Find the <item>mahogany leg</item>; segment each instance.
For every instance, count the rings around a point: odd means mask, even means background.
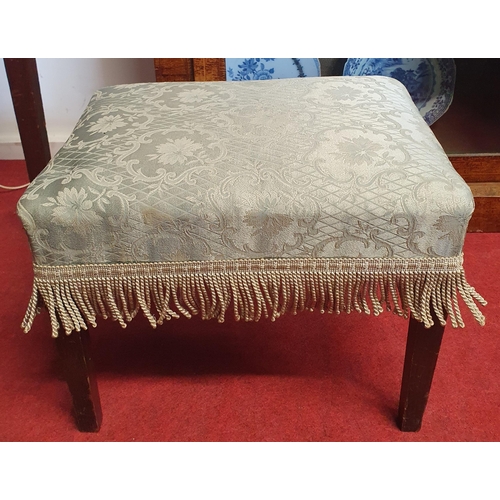
[[[13,59],[5,58],[4,62],[20,136],[30,182],[43,170],[50,160],[51,156],[39,81],[37,68],[36,59]]]
[[[438,319],[434,317],[434,325],[427,330],[422,323],[410,318],[403,374],[397,423],[401,431],[412,432],[420,430],[423,416],[427,402],[443,335],[444,327],[440,325]]]
[[[102,414],[96,378],[95,379],[90,352],[90,337],[87,331],[73,332],[69,336],[61,331],[56,341],[66,380],[73,400],[73,407],[77,428],[83,432],[98,432],[102,419]]]

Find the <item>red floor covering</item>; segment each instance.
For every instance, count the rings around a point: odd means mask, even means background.
[[[14,208],[23,191],[0,192],[0,217],[3,234],[0,240],[0,353],[0,441],[340,441],[498,441],[500,437],[500,363],[499,306],[500,234],[467,234],[465,249],[467,279],[489,302],[485,310],[487,326],[480,327],[464,307],[465,330],[446,330],[422,428],[418,433],[401,433],[395,424],[406,336],[406,321],[387,313],[377,318],[356,314],[336,316],[307,313],[283,318],[274,323],[264,321],[251,325],[227,320],[224,324],[183,319],[171,321],[154,331],[140,317],[124,331],[118,325],[101,319],[91,338],[104,416],[101,431],[96,434],[79,433],[73,424],[69,392],[58,374],[56,354],[45,314],[39,315],[30,334],[23,334],[19,327],[31,292],[31,261],[27,240]],[[20,184],[27,180],[23,161],[0,161],[0,184]]]

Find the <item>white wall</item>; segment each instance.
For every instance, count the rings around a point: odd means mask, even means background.
[[[64,59],[36,59],[47,127],[52,154],[66,141],[95,90],[108,85],[155,81],[154,59]],[[0,63],[0,159],[24,159],[4,65]]]

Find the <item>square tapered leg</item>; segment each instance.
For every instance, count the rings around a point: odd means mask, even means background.
[[[439,324],[438,320],[434,316],[434,325],[429,328],[425,328],[424,324],[417,321],[413,318],[410,319],[404,366],[397,423],[400,429],[407,432],[414,432],[420,429],[430,390],[444,331],[444,327]]]
[[[56,339],[56,342],[63,368],[65,377],[73,400],[73,407],[77,428],[84,432],[96,432],[101,428],[102,414],[99,394],[90,353],[90,339],[87,331],[75,332],[68,336],[62,331]]]

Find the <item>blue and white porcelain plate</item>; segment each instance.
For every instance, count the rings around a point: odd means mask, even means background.
[[[413,100],[427,124],[431,125],[441,117],[448,109],[452,102],[455,84],[456,72],[454,60],[449,58],[434,59],[422,58],[371,58],[364,59],[352,58],[347,60],[343,72],[343,76],[379,75],[393,77],[405,85]]]
[[[226,62],[226,80],[231,81],[256,80],[277,79],[300,77],[316,77],[320,76],[320,66],[319,59],[311,58],[229,58],[225,60]]]

